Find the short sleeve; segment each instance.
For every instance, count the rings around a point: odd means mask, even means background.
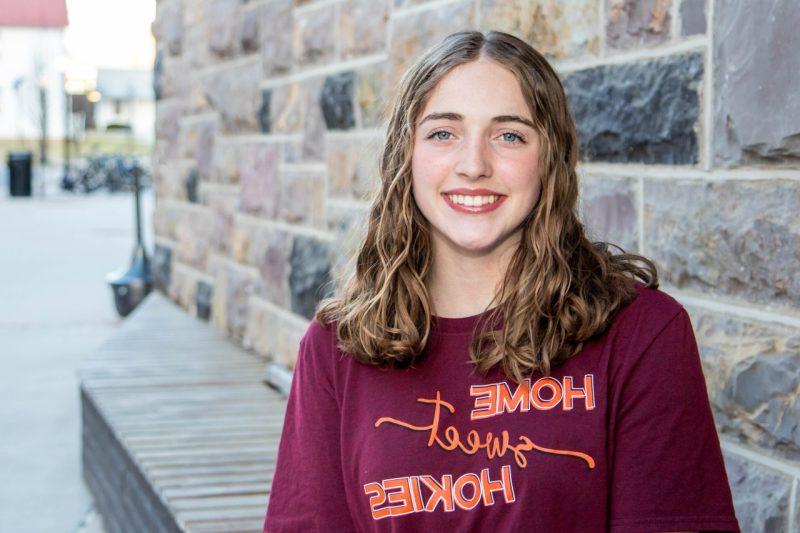
[[[340,411],[333,391],[331,375],[333,358],[326,351],[332,349],[330,339],[322,327],[313,322],[300,343],[285,415],[263,530],[270,533],[308,531],[355,531],[345,499],[340,450]]]
[[[719,442],[713,419],[696,341],[688,313],[682,307],[622,374],[618,383],[619,407],[614,415],[613,444],[610,485],[610,530],[615,533],[666,531],[739,531]]]

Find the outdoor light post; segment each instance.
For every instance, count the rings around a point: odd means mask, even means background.
[[[121,317],[125,317],[139,305],[152,289],[152,280],[149,261],[142,237],[140,187],[141,169],[136,165],[132,171],[134,178],[134,198],[135,202],[136,242],[131,265],[127,272],[121,273],[117,271],[108,274],[106,278],[112,289],[116,310]]]
[[[63,170],[62,183],[66,183],[68,181],[70,172],[70,141],[72,116],[71,109],[71,101],[72,97],[68,89],[66,80],[64,83],[64,92],[65,102],[64,109],[65,113],[64,120],[63,149]]]

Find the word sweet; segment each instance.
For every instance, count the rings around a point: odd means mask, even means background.
[[[503,498],[506,503],[515,502],[515,497],[510,466],[502,466],[499,479],[491,479],[488,467],[484,469],[479,474],[471,473],[463,474],[454,481],[452,475],[443,475],[440,482],[430,475],[424,475],[395,478],[364,484],[364,491],[368,495],[373,519],[377,520],[391,516],[397,516],[421,512],[434,512],[440,504],[445,512],[453,512],[456,506],[464,510],[471,510],[482,502],[485,507],[495,505],[494,493]],[[422,486],[428,490],[427,498],[423,495]]]
[[[583,388],[573,385],[573,377],[567,376],[563,377],[563,382],[551,377],[543,377],[532,383],[530,377],[523,380],[512,393],[507,383],[503,382],[481,385],[474,385],[470,387],[470,395],[476,397],[473,409],[469,417],[473,420],[487,418],[516,411],[527,412],[533,407],[538,410],[550,410],[561,404],[564,411],[572,410],[576,399],[583,399],[586,411],[595,409],[594,383],[592,374],[586,374],[584,378]]]
[[[502,431],[500,437],[488,432],[482,438],[476,429],[470,430],[463,439],[457,428],[451,425],[440,432],[441,411],[443,407],[451,413],[455,412],[453,405],[441,399],[438,389],[434,398],[418,398],[417,402],[433,404],[434,408],[432,422],[428,425],[420,426],[390,417],[382,417],[375,421],[375,428],[385,423],[393,424],[416,431],[429,432],[427,446],[431,448],[434,444],[447,451],[459,450],[468,455],[474,455],[484,449],[487,458],[504,457],[509,451],[513,454],[516,464],[523,469],[527,464],[527,459],[524,453],[533,450],[549,454],[573,456],[584,460],[590,468],[594,468],[595,463],[592,457],[582,452],[545,448],[534,443],[525,435],[518,437],[516,445],[511,443],[508,431]]]

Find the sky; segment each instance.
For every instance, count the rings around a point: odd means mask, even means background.
[[[64,36],[67,55],[71,63],[99,68],[117,68],[121,69],[138,68],[146,69],[152,67],[155,55],[155,43],[151,33],[151,24],[155,16],[156,4],[155,0],[66,0],[68,13],[69,25],[66,29]]]

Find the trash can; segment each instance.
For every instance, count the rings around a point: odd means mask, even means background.
[[[32,190],[32,164],[33,154],[29,151],[23,152],[10,152],[8,156],[9,182],[9,192],[11,196],[31,196]]]

